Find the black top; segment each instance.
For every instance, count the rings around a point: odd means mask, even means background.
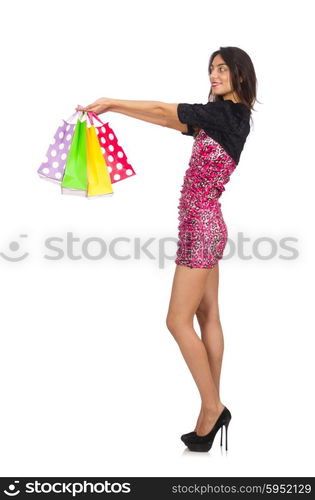
[[[195,131],[193,127],[199,127],[203,129],[207,135],[211,137],[222,146],[225,150],[235,161],[237,165],[246,140],[250,130],[249,120],[250,116],[250,111],[246,105],[242,103],[235,103],[230,100],[220,100],[213,102],[209,102],[205,104],[196,104],[180,103],[177,107],[177,112],[179,121],[188,125],[188,131],[181,133],[185,135],[194,135]]]

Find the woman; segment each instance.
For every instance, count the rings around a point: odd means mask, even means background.
[[[241,153],[250,130],[249,121],[256,97],[256,77],[253,64],[247,53],[236,47],[221,47],[210,56],[208,71],[211,87],[207,104],[170,104],[158,101],[133,101],[102,98],[85,107],[77,106],[77,111],[92,111],[98,114],[108,111],[120,113],[155,124],[179,130],[185,135],[193,135],[194,141],[189,166],[185,174],[179,203],[179,235],[175,271],[166,323],[177,343],[196,383],[201,397],[201,407],[194,431],[180,437],[191,451],[209,451],[217,431],[221,429],[221,447],[223,426],[225,426],[226,446],[227,451],[227,432],[232,413],[222,404],[219,393],[220,377],[224,346],[223,335],[219,317],[218,294],[219,271],[218,262],[222,257],[227,240],[227,229],[222,214],[219,199],[232,173],[239,161]],[[195,313],[201,330],[201,339],[192,327]]]

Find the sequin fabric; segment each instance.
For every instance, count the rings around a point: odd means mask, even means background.
[[[213,268],[222,257],[228,238],[228,231],[223,216],[219,199],[225,189],[224,185],[229,181],[231,174],[236,167],[236,163],[220,144],[201,129],[194,140],[189,166],[185,173],[178,207],[179,211],[178,244],[175,263],[193,268]]]

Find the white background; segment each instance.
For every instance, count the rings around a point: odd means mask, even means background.
[[[53,1],[4,2],[1,7],[1,195],[0,285],[1,295],[1,381],[0,472],[4,476],[313,476],[314,416],[314,288],[314,224],[312,199],[314,187],[314,75],[312,2],[186,1]],[[115,196],[93,200],[61,194],[58,186],[40,179],[36,173],[61,119],[70,116],[77,104],[86,105],[100,97],[171,102],[207,103],[209,90],[208,63],[212,51],[228,45],[241,47],[253,59],[258,81],[258,98],[253,115],[254,124],[237,167],[220,200],[230,239],[220,266],[220,308],[225,344],[221,383],[221,400],[232,411],[228,454],[220,451],[218,435],[209,453],[190,453],[180,440],[180,435],[193,429],[199,412],[199,394],[178,347],[165,324],[173,276],[176,245],[171,243],[164,265],[159,265],[158,243],[163,237],[177,238],[177,206],[184,173],[189,161],[193,139],[175,131],[112,112],[100,116],[112,126],[137,175],[113,185]],[[121,255],[131,254],[126,261],[108,255],[95,261],[82,255],[82,243],[90,237],[100,237],[108,244],[116,237],[130,237],[130,242],[116,246]],[[81,259],[48,260],[44,240],[50,236],[63,238],[60,245],[66,253],[66,232],[78,238],[74,251]],[[134,239],[155,239],[149,248],[154,258],[134,258]],[[11,263],[1,255],[15,256],[28,252],[26,259]],[[281,238],[295,238],[288,244],[296,253],[282,247]],[[20,246],[19,252],[8,249],[15,240]],[[238,235],[248,238],[243,247],[243,257]]]

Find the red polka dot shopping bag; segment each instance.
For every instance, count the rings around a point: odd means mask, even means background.
[[[101,126],[95,127],[101,149],[110,175],[111,183],[115,183],[137,174],[129,163],[126,155],[122,147],[119,145],[118,140],[113,130],[109,125],[109,123],[103,123],[95,113],[88,112],[88,116],[93,124],[93,118],[97,120],[101,123]]]
[[[126,154],[118,142],[116,135],[108,123],[103,123],[95,113],[76,112],[68,120],[63,120],[56,132],[43,161],[37,172],[41,178],[60,184],[62,194],[71,194],[88,197],[109,196],[113,194],[112,184],[119,181],[135,175],[135,171],[129,163]],[[94,118],[101,123],[100,127],[94,127]]]

